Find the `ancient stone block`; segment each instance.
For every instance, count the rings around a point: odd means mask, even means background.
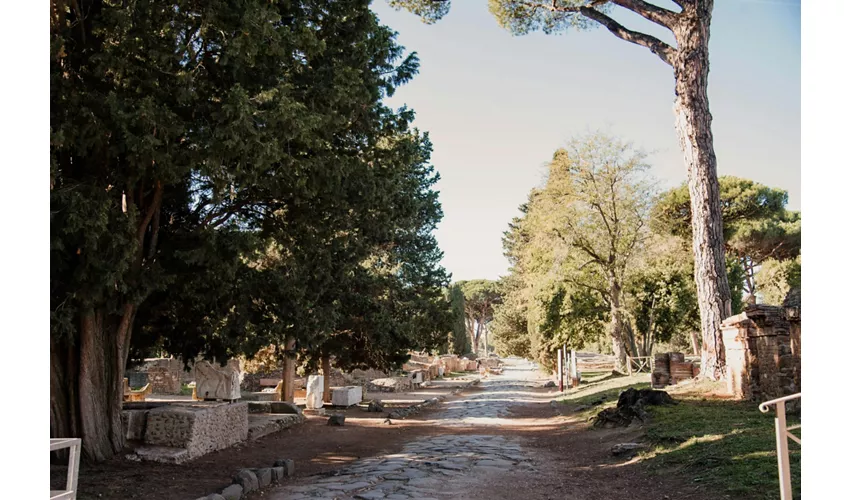
[[[310,375],[307,382],[306,407],[308,409],[317,409],[323,407],[323,399],[324,377],[321,375]]]
[[[215,366],[205,360],[195,365],[196,379],[196,392],[198,397],[202,399],[212,399],[235,400],[240,398],[240,372],[230,364],[224,367]]]
[[[302,415],[302,411],[300,407],[290,402],[270,402],[271,413],[286,414],[293,414]]]
[[[148,411],[144,442],[148,445],[186,450],[189,459],[194,458],[213,451],[226,448],[246,439],[248,430],[248,412],[247,403],[220,403],[194,406],[170,405],[155,408]]]
[[[259,482],[259,487],[262,488],[266,487],[270,485],[272,481],[272,468],[264,468],[258,469],[255,473],[257,478]]]
[[[242,486],[244,493],[249,493],[258,489],[259,489],[259,481],[256,474],[252,471],[248,469],[243,469],[238,472],[234,478],[234,484],[238,484]]]
[[[144,440],[147,421],[147,410],[126,410],[122,412],[122,421],[125,435],[125,439],[132,441],[140,441]]]
[[[221,495],[227,500],[240,500],[242,496],[243,492],[243,487],[238,484],[232,484],[222,490]]]
[[[327,425],[334,426],[343,426],[345,421],[345,415],[331,415],[328,420],[328,421]]]
[[[283,468],[284,477],[289,477],[293,476],[295,471],[295,467],[294,460],[290,459],[278,459],[274,464],[275,467],[279,467]]]
[[[286,477],[286,473],[284,467],[271,467],[272,475],[272,482],[276,483],[280,483]]]
[[[335,406],[339,406],[348,407],[360,403],[362,400],[362,387],[358,386],[346,386],[344,387],[340,387],[332,388],[332,404]]]

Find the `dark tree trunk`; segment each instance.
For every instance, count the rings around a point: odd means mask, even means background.
[[[331,402],[331,381],[330,383],[331,371],[330,357],[327,353],[321,357],[323,380],[324,380],[323,393],[323,400],[326,404]]]
[[[90,461],[102,461],[123,450],[125,442],[121,417],[124,369],[129,351],[130,330],[135,314],[135,307],[127,303],[120,316],[111,316],[99,310],[90,309],[82,312],[78,337],[72,342],[67,339],[51,339],[51,437],[78,437],[82,439],[83,458]]]
[[[719,188],[707,92],[707,81],[709,69],[708,51],[709,31],[713,1],[699,1],[685,8],[680,21],[673,30],[677,41],[678,49],[672,62],[676,84],[676,98],[675,103],[676,127],[688,170],[688,183],[691,202],[693,246],[695,265],[695,275],[702,326],[702,373],[715,380],[725,377],[725,359],[720,327],[722,320],[731,314],[731,296],[725,265],[725,256]]]

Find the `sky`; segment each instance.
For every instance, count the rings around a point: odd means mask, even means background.
[[[374,0],[372,6],[382,22],[398,32],[398,42],[420,56],[420,73],[386,102],[394,108],[405,104],[416,112],[415,127],[428,132],[435,148],[431,159],[442,180],[436,185],[445,215],[435,233],[444,255],[442,263],[455,281],[481,278],[494,279],[507,274],[509,265],[502,251],[502,235],[533,187],[540,185],[551,155],[570,138],[594,130],[603,130],[635,144],[650,153],[651,173],[663,187],[677,186],[686,180],[686,168],[674,129],[672,69],[645,48],[620,40],[604,29],[553,35],[538,33],[515,37],[497,25],[484,0],[454,0],[449,14],[434,25],[426,25],[409,12],[392,10],[384,0]],[[719,175],[735,175],[789,191],[789,209],[800,210],[801,57],[799,0],[717,0],[713,15],[709,48],[710,66],[708,89]],[[629,28],[643,30],[672,43],[672,37],[628,11],[614,16]]]

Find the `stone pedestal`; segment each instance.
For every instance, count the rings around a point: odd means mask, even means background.
[[[308,377],[306,395],[306,409],[317,409],[323,406],[324,375],[312,375]]]
[[[231,363],[224,367],[220,367],[212,364],[206,361],[201,361],[195,365],[196,381],[196,386],[195,390],[196,394],[199,399],[210,399],[235,400],[241,398],[240,385],[240,374],[235,364]]]
[[[360,403],[362,400],[362,387],[358,386],[347,386],[343,387],[338,387],[332,388],[332,405],[337,406],[348,407]]]

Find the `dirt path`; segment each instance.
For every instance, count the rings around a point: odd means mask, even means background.
[[[621,430],[589,430],[586,423],[559,414],[549,403],[558,394],[542,387],[546,379],[526,360],[507,360],[505,371],[433,408],[388,425],[383,414],[351,412],[344,427],[327,427],[325,417],[311,417],[306,424],[239,446],[213,453],[183,465],[140,463],[119,459],[95,466],[83,466],[80,477],[81,499],[158,499],[191,500],[222,490],[240,468],[267,467],[280,458],[295,459],[296,475],[284,485],[251,494],[247,500],[264,499],[277,500],[315,498],[408,500],[412,499],[546,499],[603,500],[620,498],[705,500],[723,497],[706,492],[677,474],[648,475],[644,463],[615,458],[609,453],[613,444],[634,440],[641,432],[640,427]],[[64,481],[64,468],[54,467],[51,475],[55,483]]]
[[[673,476],[648,476],[640,463],[613,458],[609,451],[613,444],[634,439],[640,432],[639,428],[608,431],[588,430],[586,424],[558,415],[549,402],[553,394],[542,387],[543,377],[525,360],[509,360],[503,375],[482,382],[481,389],[445,403],[440,410],[429,415],[428,425],[441,433],[410,439],[399,452],[383,454],[358,461],[327,474],[305,477],[263,493],[261,497],[273,500],[299,500],[311,498],[404,500],[409,499],[551,499],[558,498],[598,500],[626,497],[653,499],[687,499],[702,500],[721,497],[709,495]]]

